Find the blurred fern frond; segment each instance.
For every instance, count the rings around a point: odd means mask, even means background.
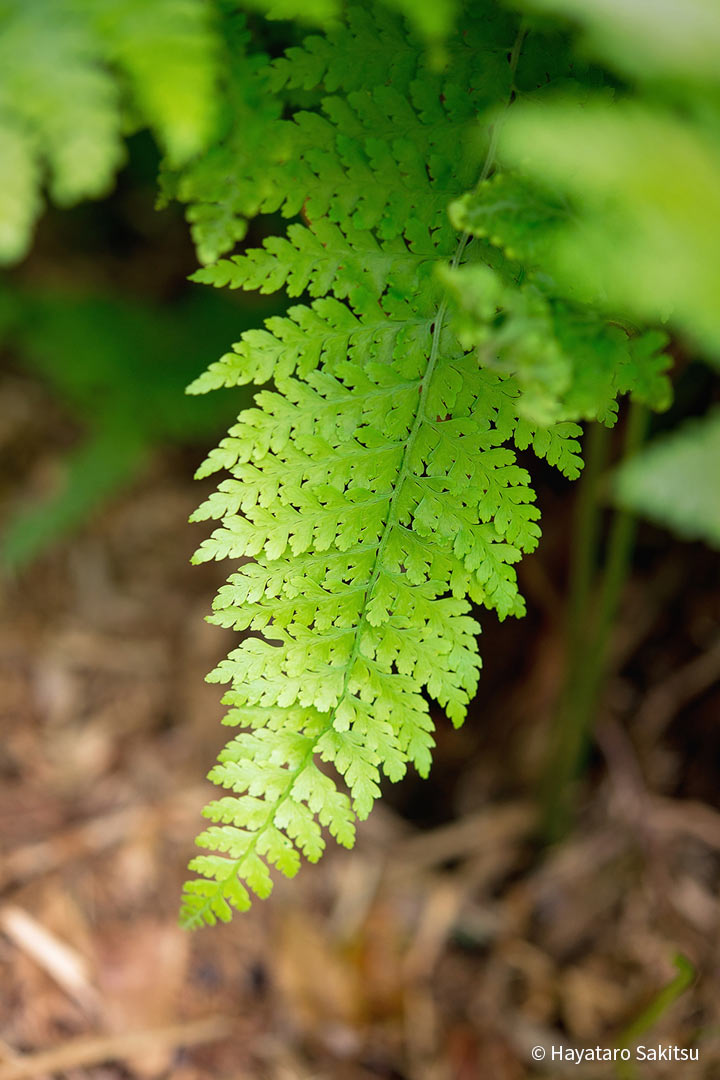
[[[150,126],[169,162],[179,166],[206,146],[215,125],[218,43],[212,8],[205,0],[2,0],[0,7],[0,262],[13,262],[26,254],[46,190],[54,203],[62,206],[106,194],[124,157],[124,135],[134,127]]]

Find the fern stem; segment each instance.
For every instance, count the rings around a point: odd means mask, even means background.
[[[601,677],[613,622],[623,588],[628,575],[634,544],[637,522],[635,515],[627,509],[618,509],[614,511],[608,544],[608,552],[601,593],[597,636],[599,677]],[[632,401],[629,407],[622,460],[626,461],[640,449],[646,437],[650,415],[647,408]]]
[[[568,606],[567,673],[565,688],[556,715],[543,782],[543,835],[548,842],[555,842],[565,835],[571,822],[574,800],[574,786],[588,750],[598,702],[607,672],[609,642],[613,623],[631,562],[636,520],[627,510],[615,510],[611,522],[604,565],[598,576],[596,569],[601,517],[600,484],[608,459],[608,431],[594,424],[589,433],[586,472],[581,485],[573,542],[573,565]],[[635,453],[644,440],[649,415],[643,407],[631,402],[627,419],[622,458],[626,460]]]
[[[566,630],[566,680],[550,734],[548,757],[542,780],[543,834],[550,843],[560,838],[566,829],[572,802],[570,789],[585,740],[585,722],[578,704],[583,697],[582,685],[593,635],[591,602],[597,565],[601,517],[599,498],[600,479],[607,465],[609,444],[609,430],[598,422],[588,426],[585,450],[585,465],[579,485],[572,539]]]
[[[589,424],[584,470],[579,491],[572,542],[568,608],[567,644],[569,673],[577,673],[589,646],[591,635],[591,605],[594,582],[598,561],[602,516],[600,501],[600,484],[609,459],[610,435],[609,429],[600,423]]]
[[[494,165],[500,132],[508,110],[514,98],[516,92],[515,77],[523,44],[528,33],[528,29],[522,19],[509,56],[509,65],[511,80],[510,91],[502,112],[496,123],[490,126],[490,140],[482,171],[478,180],[478,186],[487,179]]]

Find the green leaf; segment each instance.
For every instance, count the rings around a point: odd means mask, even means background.
[[[624,73],[643,77],[664,79],[676,77],[693,82],[718,81],[720,74],[717,59],[720,48],[720,9],[714,0],[630,0],[527,0],[527,7],[566,16],[586,28],[589,47]]]
[[[670,434],[657,439],[618,470],[613,485],[613,492],[619,504],[671,530],[686,539],[701,540],[714,547],[720,547],[720,411],[716,409],[702,419],[688,421]]]
[[[502,156],[544,184],[552,184],[573,202],[573,219],[552,229],[546,239],[547,265],[569,296],[648,321],[672,319],[678,327],[716,353],[720,348],[720,320],[717,299],[720,288],[720,152],[715,139],[700,128],[648,107],[627,103],[611,105],[596,102],[579,107],[561,103],[544,106],[542,110],[519,106],[509,117],[501,138]]]
[[[149,125],[173,164],[180,165],[205,148],[214,128],[218,69],[217,42],[210,5],[203,0],[5,0],[0,11],[0,170],[0,262],[15,261],[27,252],[34,223],[42,205],[42,187],[46,183],[51,199],[62,207],[107,194],[125,156],[124,139],[128,126],[127,104],[132,112],[135,127]]]

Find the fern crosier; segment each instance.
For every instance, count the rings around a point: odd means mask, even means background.
[[[210,621],[250,633],[209,678],[230,684],[226,722],[242,729],[221,754],[209,778],[232,793],[209,804],[204,813],[213,823],[197,840],[207,850],[190,864],[199,876],[185,887],[183,919],[188,927],[225,918],[271,890],[270,865],[292,876],[302,855],[315,861],[324,849],[323,828],[347,847],[354,842],[356,818],[366,817],[380,792],[381,774],[398,781],[410,763],[426,776],[434,740],[428,698],[436,699],[457,726],[476,687],[480,667],[471,602],[495,609],[500,617],[524,612],[513,564],[538,544],[539,526],[528,475],[507,443],[527,446],[576,475],[578,427],[568,422],[540,429],[518,413],[519,386],[513,376],[481,367],[476,353],[460,342],[438,272],[482,260],[483,247],[452,229],[446,207],[475,183],[489,148],[480,145],[470,125],[490,105],[509,100],[513,80],[507,51],[516,31],[508,17],[478,13],[449,48],[446,75],[428,70],[422,53],[389,15],[369,15],[353,10],[345,26],[290,52],[268,68],[266,78],[276,87],[313,86],[320,107],[275,121],[285,152],[272,177],[275,206],[304,217],[262,246],[198,272],[200,281],[313,298],[245,334],[237,346],[194,384],[193,391],[273,379],[274,389],[262,389],[200,472],[230,471],[194,518],[222,520],[195,559],[247,559],[219,592]],[[358,39],[372,36],[368,65],[357,63]],[[318,763],[330,764],[336,781]]]

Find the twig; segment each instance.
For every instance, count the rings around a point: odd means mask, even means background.
[[[205,794],[204,788],[195,787],[173,795],[157,804],[124,807],[70,828],[54,837],[24,845],[5,855],[0,866],[0,890],[22,884],[33,878],[58,870],[66,864],[106,850],[125,841],[151,820],[165,820],[174,807],[199,805]]]
[[[673,672],[652,689],[638,712],[635,722],[635,727],[641,738],[648,742],[657,740],[678,711],[684,706],[713,686],[720,678],[720,638],[708,650]]]
[[[16,947],[28,955],[74,1000],[87,1012],[93,1013],[97,1012],[99,1001],[97,991],[91,983],[86,960],[77,951],[61,940],[22,908],[7,904],[0,909],[0,928]]]
[[[532,804],[517,802],[491,808],[428,832],[420,833],[397,844],[391,852],[391,864],[388,869],[389,876],[400,876],[434,866],[449,860],[469,857],[497,844],[506,845],[519,837],[532,831],[537,813]]]
[[[654,829],[666,835],[682,835],[690,837],[715,850],[720,851],[720,814],[711,807],[697,801],[674,799],[658,796],[650,800],[649,811]]]
[[[215,1016],[189,1023],[154,1029],[114,1035],[75,1039],[53,1049],[32,1054],[22,1055],[16,1061],[0,1066],[0,1080],[29,1080],[43,1073],[55,1073],[76,1068],[97,1065],[107,1061],[127,1059],[150,1048],[161,1046],[172,1047],[195,1045],[220,1039],[226,1036],[233,1026],[230,1018]]]
[[[55,870],[67,863],[110,847],[127,839],[141,821],[145,820],[148,812],[146,807],[133,807],[112,812],[70,829],[55,837],[25,845],[9,853],[4,857],[0,871],[0,888],[25,882],[35,877]]]
[[[0,1064],[4,1062],[7,1063],[9,1062],[16,1063],[20,1060],[20,1056],[4,1039],[0,1037]]]

